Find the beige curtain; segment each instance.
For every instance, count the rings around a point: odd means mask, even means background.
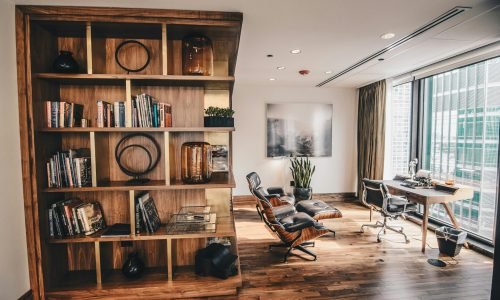
[[[386,84],[384,80],[359,88],[358,117],[358,133],[357,137],[358,147],[358,196],[362,195],[362,188],[361,181],[363,178],[376,179],[383,179],[384,155],[385,131],[385,114],[386,92]]]

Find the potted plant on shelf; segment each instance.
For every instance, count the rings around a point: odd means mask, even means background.
[[[294,185],[293,193],[297,201],[303,200],[307,200],[312,198],[312,189],[310,185],[312,177],[315,171],[315,166],[312,165],[308,157],[303,158],[291,158],[291,165],[290,169],[292,173],[293,181],[293,187]]]
[[[234,127],[234,120],[233,116],[235,112],[230,108],[223,108],[210,106],[205,110],[204,125],[206,127]]]

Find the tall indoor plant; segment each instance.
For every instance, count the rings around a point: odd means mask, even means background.
[[[315,171],[315,166],[312,165],[308,157],[300,158],[291,158],[291,164],[290,171],[291,169],[294,185],[294,195],[297,200],[306,200],[312,198],[312,189],[310,185],[312,177]]]

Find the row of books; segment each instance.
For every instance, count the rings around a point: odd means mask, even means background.
[[[139,94],[133,98],[132,103],[132,127],[172,127],[172,112],[171,105],[167,103],[160,103],[155,99],[151,96],[147,94]]]
[[[83,117],[83,105],[79,104],[66,102],[62,101],[44,101],[45,109],[45,126],[48,128],[54,128],[77,127],[81,127],[81,121]]]
[[[125,102],[116,101],[112,104],[108,102],[101,100],[97,100],[97,127],[101,128],[106,127],[125,127]]]
[[[149,193],[145,193],[135,198],[135,204],[136,234],[143,232],[152,233],[156,231],[160,227],[161,223],[157,209],[153,199]]]
[[[100,204],[97,202],[93,202],[85,203],[78,199],[70,199],[57,202],[51,205],[48,211],[49,229],[49,233],[52,238],[57,237],[59,238],[80,235],[89,235],[106,228],[106,224]]]
[[[90,149],[86,148],[57,152],[46,163],[48,183],[48,187],[52,188],[73,187],[81,187],[90,186],[92,182],[91,162],[90,153]]]

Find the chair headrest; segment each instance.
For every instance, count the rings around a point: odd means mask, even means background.
[[[248,182],[251,189],[257,189],[261,184],[261,180],[259,176],[256,172],[252,172],[246,175],[246,177]]]

